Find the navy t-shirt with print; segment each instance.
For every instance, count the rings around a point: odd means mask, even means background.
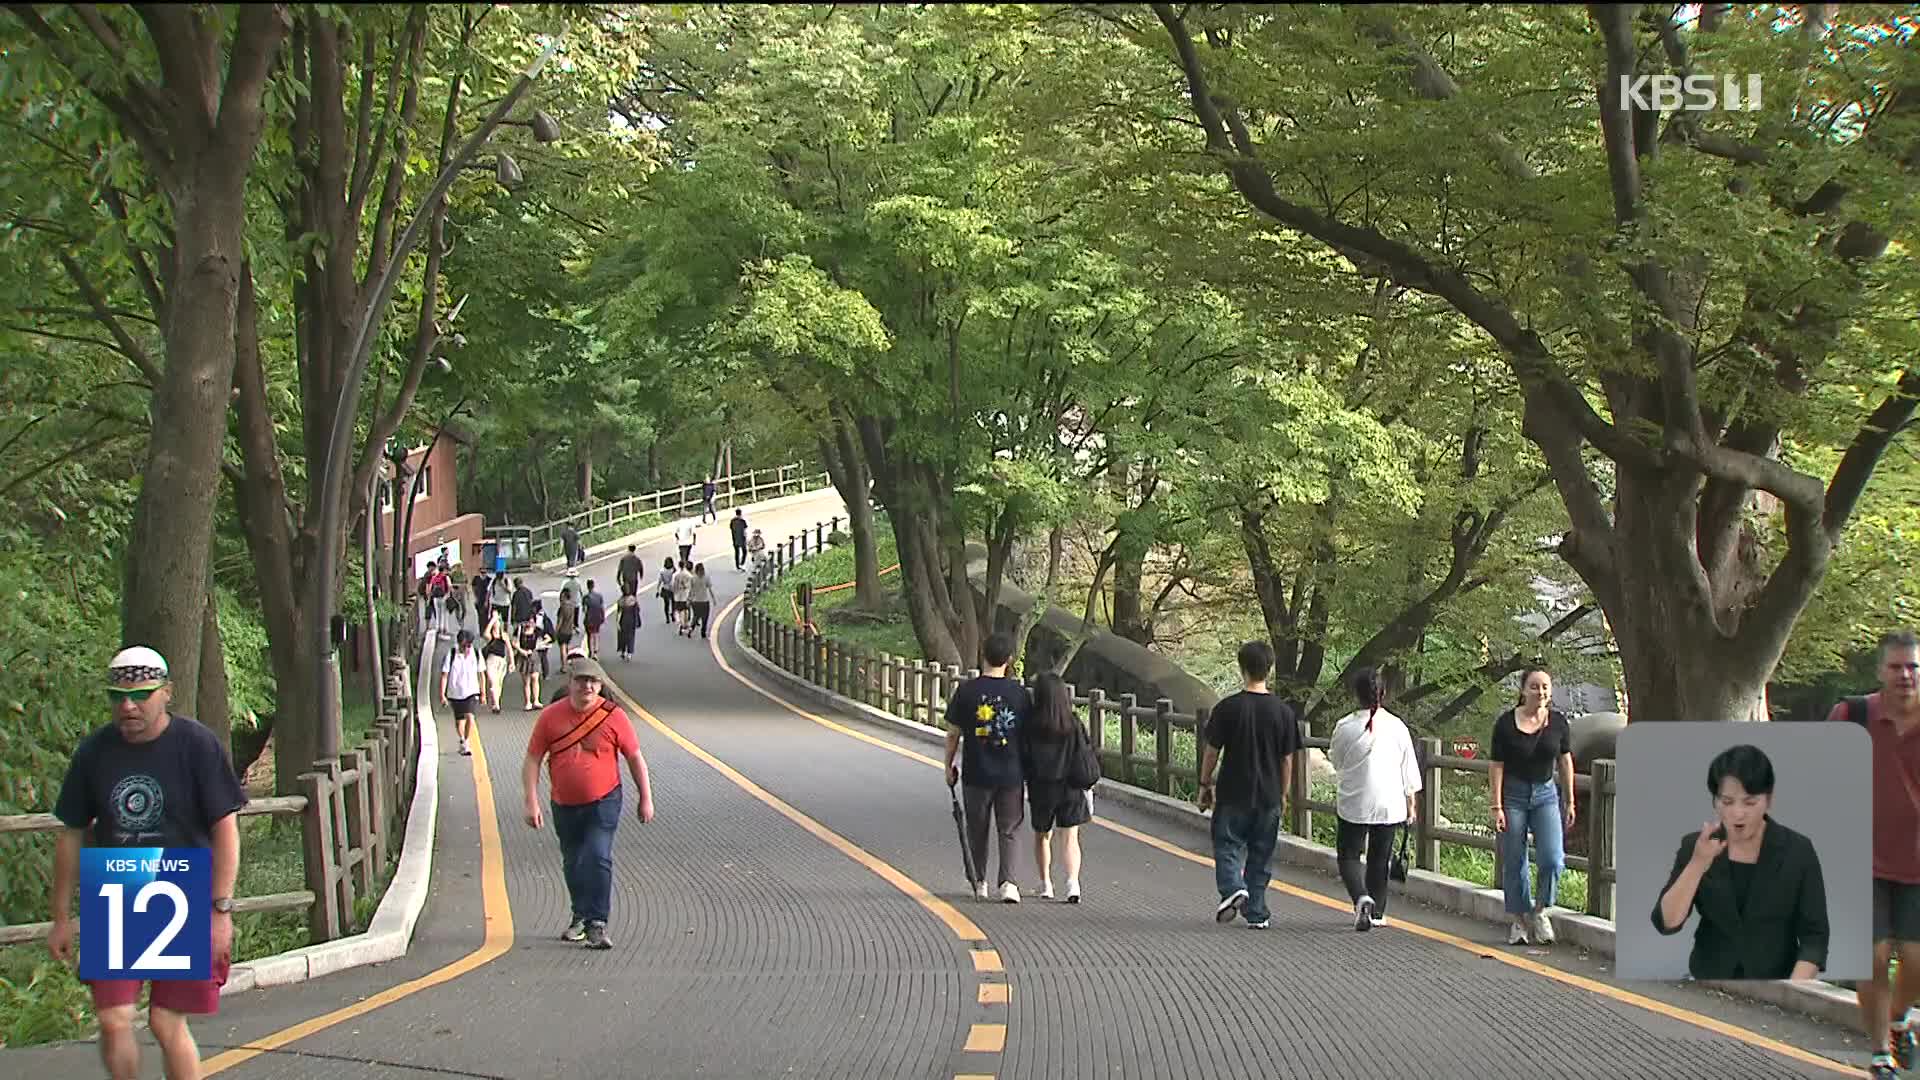
[[[962,734],[962,782],[969,786],[1016,787],[1023,783],[1020,749],[1020,727],[1032,709],[1028,689],[1012,678],[983,676],[962,683],[948,703],[946,722]]]
[[[219,820],[245,806],[248,800],[226,754],[211,731],[191,718],[172,714],[167,729],[156,740],[130,744],[111,723],[90,734],[75,750],[53,813],[69,828],[91,828],[90,847],[211,847],[211,827]]]

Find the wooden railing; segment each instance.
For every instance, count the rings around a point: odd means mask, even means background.
[[[390,857],[397,856],[418,774],[420,740],[406,660],[391,656],[380,713],[366,740],[333,760],[315,762],[312,771],[299,776],[302,794],[252,799],[239,816],[299,816],[303,825],[304,890],[235,898],[235,913],[307,909],[311,943],[338,939],[352,930],[356,897],[374,894]],[[0,835],[59,831],[66,826],[49,813],[0,816]],[[43,940],[52,928],[49,922],[0,927],[0,946]]]
[[[771,546],[748,580],[745,626],[750,647],[781,669],[805,681],[903,719],[942,728],[947,699],[960,682],[979,672],[847,645],[770,614],[757,603],[793,566],[825,549],[840,520],[837,516]],[[1083,712],[1106,778],[1168,795],[1176,795],[1176,780],[1188,791],[1197,786],[1198,739],[1208,720],[1207,708],[1192,714],[1177,712],[1168,698],[1143,705],[1133,693],[1110,697],[1098,687],[1081,696],[1069,685],[1074,705]],[[1423,782],[1413,840],[1416,866],[1429,872],[1438,868],[1443,843],[1493,852],[1495,883],[1501,882],[1502,854],[1495,835],[1440,825],[1440,798],[1449,773],[1475,775],[1486,786],[1490,762],[1442,754],[1439,738],[1416,739]],[[1590,797],[1584,815],[1587,855],[1567,855],[1566,866],[1588,875],[1586,913],[1612,919],[1615,881],[1615,761],[1595,760],[1591,774],[1575,774],[1576,794]],[[1311,761],[1305,753],[1293,755],[1292,787],[1297,796],[1285,818],[1287,831],[1304,839],[1313,835],[1314,814],[1335,814],[1333,801],[1311,797]],[[1195,741],[1194,765],[1175,763],[1171,752],[1178,734]],[[1301,732],[1308,749],[1327,749],[1329,738],[1312,736],[1304,719]],[[1116,721],[1117,745],[1109,742],[1107,720]],[[1143,733],[1151,748],[1140,752]]]
[[[561,556],[559,530],[570,524],[581,534],[631,521],[646,514],[671,519],[701,510],[703,481],[602,503],[566,517],[531,527],[530,552],[534,562]],[[716,477],[716,508],[725,510],[770,498],[820,489],[831,483],[828,474],[798,463]]]

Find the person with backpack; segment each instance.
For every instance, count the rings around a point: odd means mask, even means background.
[[[982,645],[982,673],[957,687],[948,701],[945,717],[948,727],[945,763],[947,786],[962,785],[968,847],[980,879],[971,883],[976,899],[987,900],[991,895],[986,881],[988,822],[990,812],[998,837],[998,896],[1003,903],[1019,904],[1020,892],[1014,881],[1015,835],[1024,818],[1022,792],[1024,780],[1020,746],[1021,730],[1033,708],[1027,688],[1007,675],[1014,648],[1011,635],[995,631]]]
[[[439,696],[442,704],[450,706],[454,717],[461,755],[470,755],[469,739],[472,727],[472,716],[481,698],[484,678],[482,658],[473,647],[473,633],[463,629],[458,632],[455,648],[449,651],[443,667]]]
[[[1352,686],[1360,708],[1336,722],[1329,740],[1328,760],[1337,773],[1336,828],[1337,865],[1354,907],[1356,931],[1364,932],[1385,924],[1395,839],[1403,827],[1417,821],[1416,796],[1423,786],[1417,755],[1407,727],[1401,719],[1385,709],[1386,683],[1377,668],[1364,668],[1355,675]],[[1359,860],[1365,850],[1364,875]]]
[[[484,634],[483,658],[485,666],[486,684],[485,693],[493,714],[501,713],[505,680],[509,664],[510,638],[504,614],[497,610],[489,617]]]
[[[489,594],[489,604],[493,615],[511,627],[513,589],[506,573],[499,573],[492,578]]]
[[[561,529],[561,535],[565,556],[566,567],[565,574],[570,577],[577,574],[577,566],[584,561],[584,553],[580,540],[580,534],[570,523]]]
[[[523,579],[515,579],[511,598],[509,602],[509,620],[512,625],[517,626],[526,621],[532,615],[536,598]]]
[[[1495,829],[1501,846],[1505,908],[1510,920],[1508,944],[1553,944],[1555,937],[1546,910],[1556,901],[1558,881],[1564,867],[1564,837],[1576,820],[1570,721],[1566,715],[1551,707],[1553,688],[1551,674],[1535,666],[1523,670],[1519,702],[1497,717],[1490,738],[1490,791]],[[1537,890],[1529,890],[1527,852],[1528,833],[1533,837]]]
[[[1033,707],[1027,722],[1021,725],[1022,771],[1026,782],[1040,898],[1050,901],[1055,896],[1051,872],[1051,841],[1056,829],[1061,838],[1066,885],[1065,902],[1078,905],[1082,898],[1080,872],[1083,864],[1078,829],[1092,820],[1093,788],[1100,777],[1100,763],[1087,734],[1074,712],[1071,694],[1063,678],[1049,670],[1037,676],[1032,689]]]
[[[1240,647],[1237,658],[1244,689],[1215,703],[1206,727],[1198,778],[1197,806],[1203,811],[1212,810],[1211,836],[1213,842],[1217,893],[1216,922],[1224,924],[1243,916],[1249,929],[1266,929],[1271,923],[1266,894],[1282,811],[1291,784],[1291,756],[1302,749],[1299,723],[1292,709],[1271,692],[1267,683],[1276,659],[1272,647],[1264,641],[1251,641]]]
[[[697,563],[689,586],[688,599],[692,609],[689,621],[689,637],[696,627],[702,639],[708,638],[711,611],[715,596],[711,579],[706,573],[703,563]]]
[[[597,591],[597,583],[590,579],[587,584],[583,605],[586,651],[589,658],[597,658],[597,639],[606,618],[606,603],[603,595]]]
[[[568,655],[569,647],[579,627],[580,613],[574,594],[570,586],[561,590],[558,609],[554,620],[553,639],[563,658],[561,671],[565,671],[567,666],[564,658]]]
[[[672,577],[672,601],[678,618],[677,627],[679,634],[687,637],[691,636],[693,614],[691,603],[694,579],[690,562],[683,561]]]
[[[623,586],[622,595],[616,604],[617,634],[617,653],[623,661],[632,660],[635,650],[636,634],[641,625],[641,604],[637,594],[637,582]]]
[[[1884,634],[1879,643],[1879,690],[1863,697],[1849,697],[1834,706],[1828,721],[1851,722],[1866,728],[1872,742],[1873,951],[1871,977],[1855,984],[1863,1025],[1872,1043],[1871,1076],[1876,1080],[1890,1080],[1920,1064],[1920,637],[1908,628]],[[1889,978],[1889,968],[1898,957],[1898,983]]]
[[[663,604],[665,623],[670,626],[674,626],[676,610],[674,598],[673,583],[675,575],[675,563],[672,558],[664,560],[656,584],[656,592]]]
[[[736,570],[743,570],[747,563],[749,530],[747,521],[744,516],[744,510],[736,508],[735,515],[729,521],[729,526],[735,560]]]

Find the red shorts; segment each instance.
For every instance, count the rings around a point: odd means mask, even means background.
[[[204,981],[156,980],[151,983],[150,1005],[182,1014],[207,1015],[217,1014],[221,988],[227,980],[230,970],[230,961],[214,959],[211,970],[212,978]],[[142,984],[141,980],[105,980],[89,984],[96,1013],[104,1009],[136,1004]]]

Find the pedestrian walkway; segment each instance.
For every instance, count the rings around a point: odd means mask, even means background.
[[[1865,1059],[1857,1036],[1690,987],[1618,987],[1604,967],[1566,949],[1517,951],[1494,944],[1500,929],[1397,902],[1391,927],[1359,936],[1334,882],[1281,870],[1268,932],[1217,926],[1204,832],[1097,806],[1102,823],[1084,833],[1086,903],[981,903],[968,896],[942,779],[927,745],[846,717],[802,713],[756,684],[731,632],[741,587],[724,530],[703,531],[700,557],[716,575],[722,619],[714,642],[678,638],[650,605],[635,661],[602,660],[626,699],[653,775],[656,821],[639,825],[630,789],[617,844],[611,951],[593,952],[557,940],[569,916],[553,833],[523,824],[518,772],[533,715],[515,709],[478,715],[478,753],[460,759],[443,710],[443,775],[434,887],[410,955],[390,964],[226,999],[221,1017],[197,1029],[212,1070],[225,1077],[715,1077],[1034,1078],[1275,1076],[1375,1080],[1381,1077],[1809,1077],[1858,1075]],[[99,1075],[89,1045],[0,1053],[5,1074],[50,1079]],[[770,513],[754,524],[779,537],[837,510],[823,504]],[[672,540],[643,547],[650,580]],[[536,577],[536,592],[557,593],[559,577]],[[580,573],[610,583],[613,562]]]

